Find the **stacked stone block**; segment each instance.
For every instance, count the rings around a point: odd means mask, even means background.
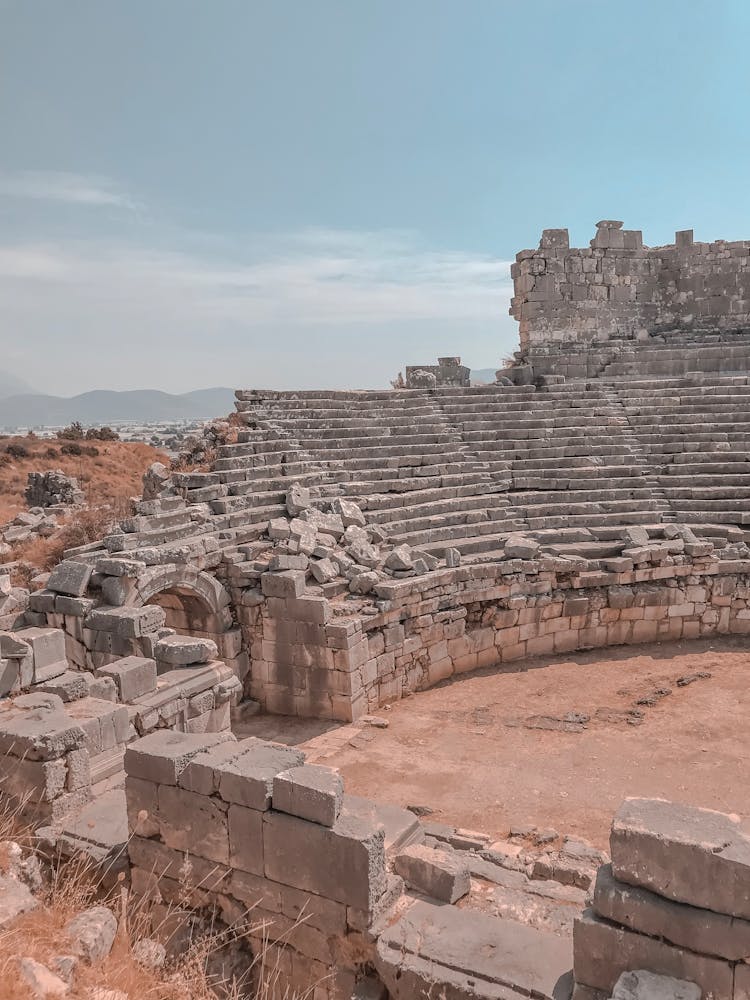
[[[265,949],[267,966],[279,969],[284,988],[321,997],[350,997],[357,977],[364,975],[369,949],[367,932],[381,904],[395,884],[386,871],[384,831],[368,804],[345,796],[337,772],[305,764],[301,751],[255,739],[237,741],[228,733],[210,737],[159,732],[128,746],[125,759],[133,890],[153,902],[157,919],[162,907],[191,905],[212,908],[227,925],[244,928],[253,950]]]
[[[640,969],[697,983],[704,996],[720,1000],[744,1000],[750,992],[750,843],[737,818],[709,810],[675,804],[661,800],[628,799],[614,818],[611,836],[612,863],[599,869],[591,906],[575,924],[574,939],[575,1000],[609,996],[622,972]]]

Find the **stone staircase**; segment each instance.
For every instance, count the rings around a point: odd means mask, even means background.
[[[646,380],[614,383],[613,389],[623,405],[632,433],[636,436],[643,454],[671,507],[673,516],[680,521],[743,525],[750,523],[750,378],[746,376],[696,376],[683,379]]]
[[[715,373],[718,378],[723,374],[747,372],[750,368],[750,338],[745,334],[698,332],[693,334],[682,331],[672,331],[646,341],[631,342],[615,360],[606,365],[599,374],[603,379],[641,379],[678,377],[692,373]]]
[[[294,481],[310,487],[320,500],[341,495],[355,500],[393,544],[407,543],[440,557],[451,547],[472,558],[489,558],[502,551],[508,532],[543,533],[550,544],[609,538],[625,526],[682,520],[697,524],[744,525],[750,514],[750,470],[746,469],[750,444],[750,379],[745,375],[697,375],[678,379],[599,378],[543,386],[491,386],[372,392],[342,391],[275,392],[250,390],[237,392],[237,408],[244,425],[236,443],[221,446],[211,472],[175,474],[184,499],[175,498],[176,508],[156,515],[132,518],[108,544],[154,562],[154,549],[167,562],[170,547],[201,545],[207,554],[261,538],[270,520],[285,513],[285,492]],[[208,506],[209,517],[184,503]]]

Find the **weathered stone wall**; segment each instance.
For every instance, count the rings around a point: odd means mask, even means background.
[[[750,560],[720,559],[709,543],[697,543],[697,555],[685,554],[686,543],[677,538],[629,550],[629,554],[605,561],[605,569],[588,569],[586,563],[541,556],[439,570],[422,577],[380,584],[367,614],[347,614],[346,607],[320,599],[296,599],[293,606],[272,599],[255,609],[256,632],[252,642],[251,696],[271,711],[351,720],[414,691],[479,668],[520,661],[532,657],[607,646],[750,632]],[[308,620],[297,618],[302,607]]]
[[[750,987],[750,842],[736,817],[709,810],[652,799],[626,799],[615,817],[610,838],[612,862],[599,869],[591,906],[575,923],[574,943],[575,1000],[609,997],[622,973],[641,970],[698,984],[695,993],[683,991],[669,995],[712,997],[716,1000],[745,1000]],[[668,995],[654,990],[653,980],[650,987],[627,994],[637,996]]]
[[[278,995],[313,995],[317,998],[350,998],[373,952],[367,933],[380,908],[400,894],[403,882],[386,871],[384,827],[375,804],[344,795],[342,781],[335,770],[305,764],[303,752],[252,738],[238,742],[229,734],[204,737],[155,733],[127,747],[125,762],[133,891],[154,903],[155,924],[159,926],[161,912],[171,906],[212,908],[223,922],[244,933],[255,953],[264,952],[265,971],[279,970]],[[415,818],[404,812],[407,831],[416,827]]]
[[[641,339],[666,330],[741,330],[750,327],[750,241],[694,243],[692,231],[677,232],[675,244],[652,248],[643,245],[641,231],[622,230],[620,222],[604,221],[597,224],[597,232],[589,248],[570,248],[567,230],[544,230],[538,249],[520,251],[511,270],[515,285],[510,314],[518,320],[522,353],[549,344],[604,342],[619,338]]]

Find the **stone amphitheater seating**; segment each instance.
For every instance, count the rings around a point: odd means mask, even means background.
[[[285,487],[292,480],[319,487],[322,495],[344,493],[361,504],[394,542],[405,542],[439,554],[453,546],[468,556],[490,554],[505,534],[518,530],[551,533],[573,541],[582,529],[606,540],[609,529],[668,520],[743,525],[750,505],[747,493],[750,475],[742,466],[750,457],[750,387],[747,376],[695,375],[677,379],[600,379],[536,388],[524,386],[455,388],[385,392],[239,392],[237,406],[247,426],[237,444],[223,446],[215,465],[215,483],[227,485],[229,495],[211,500],[214,513],[233,514],[233,523],[259,523],[281,512]],[[209,486],[195,492],[198,500]]]

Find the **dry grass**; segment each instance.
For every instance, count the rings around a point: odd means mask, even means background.
[[[159,460],[169,466],[169,459],[164,453],[146,444],[127,442],[83,442],[96,448],[100,454],[94,456],[61,455],[60,449],[63,442],[26,437],[1,437],[0,445],[0,523],[5,523],[26,507],[24,496],[28,473],[60,469],[66,474],[77,478],[89,504],[94,505],[109,504],[121,497],[132,497],[141,493],[141,478],[148,465]],[[8,445],[22,445],[28,453],[25,457],[13,457],[7,454]]]
[[[144,938],[159,937],[168,922],[172,931],[177,913],[187,923],[197,914],[170,908],[156,928],[151,905],[131,898],[122,880],[110,893],[103,892],[101,874],[87,858],[48,862],[45,887],[37,894],[42,904],[35,910],[21,916],[0,931],[0,1000],[36,1000],[19,976],[18,960],[27,956],[53,970],[55,957],[70,954],[71,946],[63,929],[68,921],[91,905],[108,905],[118,917],[118,929],[111,952],[105,960],[92,966],[79,959],[68,1000],[88,1000],[93,988],[125,992],[131,1000],[289,1000],[306,1000],[313,993],[299,995],[285,988],[277,968],[269,958],[273,948],[261,948],[239,980],[217,977],[215,959],[219,952],[240,942],[251,927],[257,935],[260,924],[249,909],[237,927],[207,928],[179,957],[169,960],[162,969],[152,970],[136,962],[133,948]],[[0,872],[7,872],[10,862],[9,840],[21,845],[26,856],[34,853],[34,835],[19,822],[20,808],[0,807]],[[269,944],[277,943],[269,933]]]

